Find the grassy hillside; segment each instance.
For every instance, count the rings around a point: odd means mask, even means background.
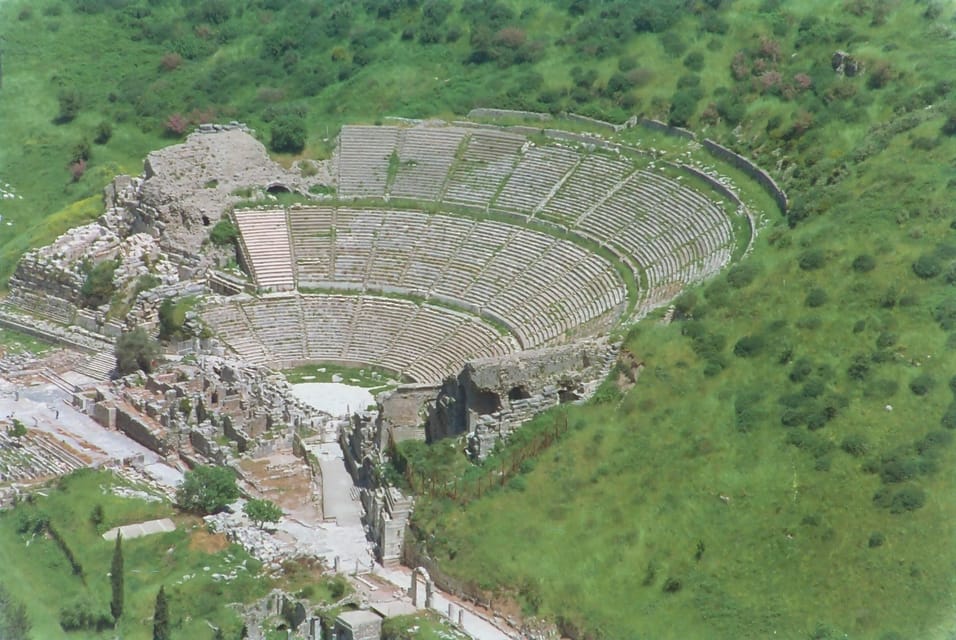
[[[74,608],[87,612],[109,616],[111,592],[109,573],[115,543],[102,539],[101,533],[114,526],[174,515],[168,503],[114,496],[112,489],[130,487],[109,473],[82,471],[62,480],[45,496],[0,515],[0,562],[4,568],[2,582],[17,601],[26,605],[32,624],[32,638],[64,637],[60,622],[63,610]],[[269,580],[258,575],[259,564],[238,546],[230,545],[223,536],[209,535],[195,518],[176,517],[177,531],[123,541],[125,602],[122,616],[115,629],[72,631],[70,638],[151,637],[154,602],[159,587],[164,585],[169,599],[170,624],[176,636],[203,638],[213,636],[208,623],[222,627],[229,638],[237,634],[243,623],[236,612],[223,606],[225,602],[249,601],[265,595],[271,587]],[[49,534],[34,526],[43,518],[59,533],[83,573],[73,571],[63,547]],[[97,504],[102,510],[103,522],[97,526],[90,518]]]
[[[325,157],[340,123],[378,120],[387,115],[448,117],[481,106],[573,111],[620,121],[633,112],[685,125],[755,158],[783,185],[793,203],[785,218],[768,208],[753,253],[723,276],[684,295],[668,327],[649,321],[631,330],[624,345],[645,367],[637,385],[625,393],[610,383],[593,405],[568,410],[569,431],[506,487],[463,506],[425,498],[416,509],[416,530],[446,570],[485,589],[516,597],[527,612],[558,620],[567,634],[580,638],[708,638],[773,637],[933,638],[953,635],[956,546],[952,434],[956,424],[956,112],[956,25],[952,3],[906,0],[782,1],[460,1],[279,2],[79,0],[42,3],[6,2],[1,6],[0,179],[24,199],[0,200],[0,278],[6,278],[22,250],[95,213],[90,198],[118,170],[138,172],[143,154],[199,120],[245,120],[268,142],[274,126],[301,122],[308,132],[303,156]],[[836,50],[849,52],[859,69],[853,77],[836,74],[830,64]],[[105,121],[113,131],[105,145],[93,142]]]

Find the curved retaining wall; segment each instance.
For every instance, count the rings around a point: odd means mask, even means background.
[[[788,199],[786,195],[769,174],[746,158],[710,139],[704,139],[702,143],[707,150],[717,157],[730,163],[756,181],[768,192],[775,201],[782,214],[786,214],[788,207]]]

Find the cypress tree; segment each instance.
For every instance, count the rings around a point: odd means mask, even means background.
[[[114,620],[118,620],[122,614],[124,603],[124,562],[122,548],[122,536],[118,530],[111,565],[111,580],[112,596],[110,604],[110,609]]]
[[[156,598],[154,613],[153,628],[153,640],[170,640],[169,632],[167,600],[164,588],[162,585]]]

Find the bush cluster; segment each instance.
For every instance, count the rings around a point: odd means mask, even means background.
[[[882,487],[873,497],[873,501],[876,506],[887,509],[892,513],[897,514],[916,510],[923,507],[926,502],[926,494],[924,490],[914,486],[907,486],[895,491],[893,491],[886,487]]]

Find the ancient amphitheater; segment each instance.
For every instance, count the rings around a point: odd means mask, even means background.
[[[743,213],[698,177],[674,164],[656,161],[654,154],[600,142],[597,137],[535,134],[502,127],[422,125],[412,126],[343,126],[332,164],[336,195],[288,208],[237,209],[233,215],[240,234],[241,261],[260,295],[234,298],[208,306],[202,317],[243,360],[281,367],[312,361],[376,366],[414,382],[431,383],[457,373],[465,362],[604,335],[672,299],[685,286],[713,275],[745,247],[751,235]]]
[[[681,137],[681,153],[621,142],[619,137],[537,126],[392,119],[385,125],[343,125],[327,161],[301,160],[289,169],[277,164],[243,125],[203,125],[183,142],[149,153],[141,177],[118,176],[105,190],[106,213],[95,222],[69,231],[50,245],[26,253],[10,282],[10,295],[0,303],[0,323],[52,339],[85,354],[71,368],[84,379],[104,380],[112,367],[112,340],[137,325],[155,332],[163,300],[191,300],[195,312],[184,342],[169,345],[169,352],[232,358],[249,365],[281,370],[311,362],[370,369],[399,385],[378,407],[386,428],[418,429],[406,436],[421,437],[423,423],[430,438],[468,433],[472,453],[481,458],[502,437],[544,408],[590,397],[615,363],[617,340],[627,326],[673,300],[685,287],[710,277],[748,250],[754,235],[754,216],[731,182],[713,167],[735,165],[785,206],[785,197],[766,174],[726,148],[659,123],[632,118],[626,126],[593,122],[605,130],[641,126]],[[115,296],[94,309],[81,293],[91,265],[113,260]],[[235,247],[218,248],[209,241],[212,228],[228,219],[237,232]]]

